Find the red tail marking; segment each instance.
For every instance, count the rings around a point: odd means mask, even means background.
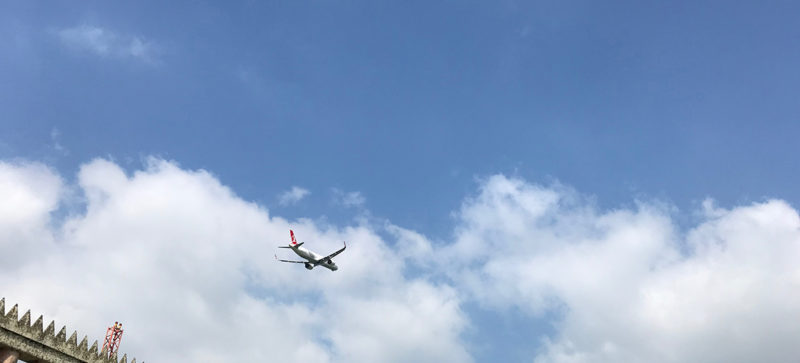
[[[295,236],[292,230],[290,228],[290,232],[291,240],[292,245],[296,245],[297,243]]]

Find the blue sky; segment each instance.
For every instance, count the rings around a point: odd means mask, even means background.
[[[3,156],[44,155],[54,127],[69,155],[53,156],[55,164],[68,170],[90,157],[109,154],[119,159],[154,154],[177,160],[184,166],[212,170],[244,197],[269,203],[276,192],[294,184],[318,191],[333,187],[364,192],[373,213],[440,234],[447,215],[474,186],[473,177],[508,171],[536,180],[557,179],[594,195],[607,207],[630,201],[632,192],[666,198],[683,207],[710,195],[726,203],[775,195],[797,201],[798,194],[791,186],[796,119],[799,51],[793,45],[800,33],[792,22],[796,3],[672,2],[668,4],[617,2],[602,5],[591,2],[352,2],[232,3],[84,3],[7,2],[3,7],[4,56],[2,62]],[[131,58],[103,59],[83,50],[65,49],[51,32],[87,24],[153,43],[154,66]],[[329,214],[322,199],[307,212]]]
[[[435,245],[457,240],[462,207],[495,173],[545,186],[559,182],[594,200],[600,211],[632,207],[637,199],[662,201],[677,207],[675,223],[684,226],[709,196],[726,208],[777,198],[798,205],[796,135],[800,134],[800,57],[797,1],[679,1],[667,2],[617,1],[459,1],[125,2],[66,2],[6,1],[0,5],[0,159],[43,162],[67,180],[74,180],[81,166],[97,157],[111,160],[129,172],[142,169],[150,156],[173,161],[186,170],[205,169],[242,199],[266,207],[272,215],[289,219],[308,218],[345,227],[367,211],[371,217],[422,233]],[[491,337],[492,346],[509,348],[509,341],[522,345],[535,318],[509,310],[479,309],[466,304],[479,328],[493,320],[521,338]],[[295,185],[311,192],[295,203],[280,204],[278,196]],[[512,361],[531,353],[498,349],[472,355],[479,360],[507,353]],[[348,208],[333,200],[357,191],[365,203]]]

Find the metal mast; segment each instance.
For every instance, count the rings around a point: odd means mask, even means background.
[[[113,357],[117,352],[122,339],[123,331],[121,323],[115,322],[114,325],[108,328],[104,341],[103,349],[107,351],[109,357]]]

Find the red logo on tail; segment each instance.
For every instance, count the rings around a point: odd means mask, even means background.
[[[297,243],[295,236],[292,230],[290,228],[290,233],[291,241],[292,245],[296,245]]]

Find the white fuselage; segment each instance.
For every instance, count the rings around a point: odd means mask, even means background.
[[[306,268],[310,269],[317,265],[325,267],[335,272],[338,268],[335,263],[331,260],[319,261],[326,256],[319,255],[301,246],[297,247],[292,246],[291,248],[297,255],[306,260],[310,262],[306,264]]]

